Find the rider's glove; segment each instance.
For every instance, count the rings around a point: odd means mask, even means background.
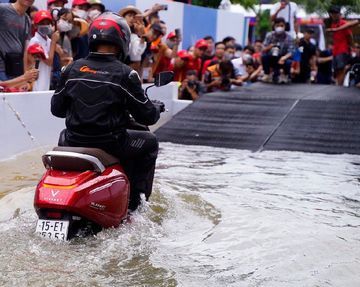
[[[159,109],[160,113],[165,111],[165,104],[163,102],[156,100],[152,100],[152,103]]]

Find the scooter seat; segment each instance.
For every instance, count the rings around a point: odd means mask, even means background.
[[[95,148],[73,147],[68,147],[63,146],[59,147],[56,147],[51,151],[48,152],[42,157],[44,165],[47,169],[65,170],[78,171],[93,170],[101,173],[108,167],[119,163],[119,160],[115,157],[107,153],[100,149]]]
[[[111,155],[100,149],[96,148],[77,147],[59,146],[52,149],[55,151],[60,151],[71,152],[89,155],[95,157],[106,167],[119,163],[119,160],[115,157]]]

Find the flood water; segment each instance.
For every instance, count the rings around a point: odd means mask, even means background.
[[[43,170],[40,158],[41,151],[34,151],[0,163],[0,286],[182,286],[186,287],[231,286],[305,286],[360,286],[360,157],[352,155],[329,155],[292,152],[268,152],[254,153],[246,151],[161,143],[153,194],[149,203],[144,205],[133,217],[132,223],[101,232],[95,237],[64,243],[51,242],[34,235],[36,216],[32,206],[35,185]]]

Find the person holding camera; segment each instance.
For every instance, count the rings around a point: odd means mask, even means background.
[[[201,91],[201,84],[197,77],[197,72],[194,70],[190,70],[186,72],[186,77],[179,88],[179,99],[186,100],[190,100],[194,101],[198,99]]]
[[[181,37],[180,31],[181,30],[177,29],[176,30],[168,35],[171,37],[168,37],[166,43],[162,42],[160,42],[157,46],[157,47],[156,51],[153,51],[153,55],[154,61],[152,68],[152,73],[155,75],[163,71],[168,71],[170,68],[171,60],[175,58],[177,55],[179,45],[182,40]]]
[[[47,7],[48,11],[52,14],[53,17],[57,17],[58,13],[68,2],[68,0],[47,0]]]
[[[264,72],[263,81],[266,82],[283,83],[287,83],[289,78],[291,66],[291,59],[294,49],[294,40],[289,33],[285,31],[285,22],[284,18],[276,18],[274,26],[274,31],[268,33],[264,41],[264,47],[262,57],[262,61]],[[273,72],[272,80],[270,74],[271,68]],[[282,69],[283,73],[279,73]]]
[[[285,19],[285,30],[290,33],[290,35],[294,38],[296,38],[299,31],[297,21],[297,17],[298,7],[296,3],[295,2],[291,2],[288,0],[280,0],[280,1],[274,4],[271,9],[270,13],[271,17],[271,21],[274,23],[276,18],[280,18],[280,17]]]
[[[204,76],[204,81],[206,88],[207,92],[222,91],[228,91],[231,89],[232,85],[241,86],[243,82],[242,81],[240,76],[236,76],[234,67],[231,60],[223,60],[217,64],[209,67],[207,69]]]

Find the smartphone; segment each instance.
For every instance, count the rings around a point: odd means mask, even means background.
[[[162,6],[162,10],[168,10],[168,5],[162,5],[161,8]]]
[[[177,38],[181,38],[181,30],[182,29],[178,28],[176,29],[175,30],[175,35]]]

